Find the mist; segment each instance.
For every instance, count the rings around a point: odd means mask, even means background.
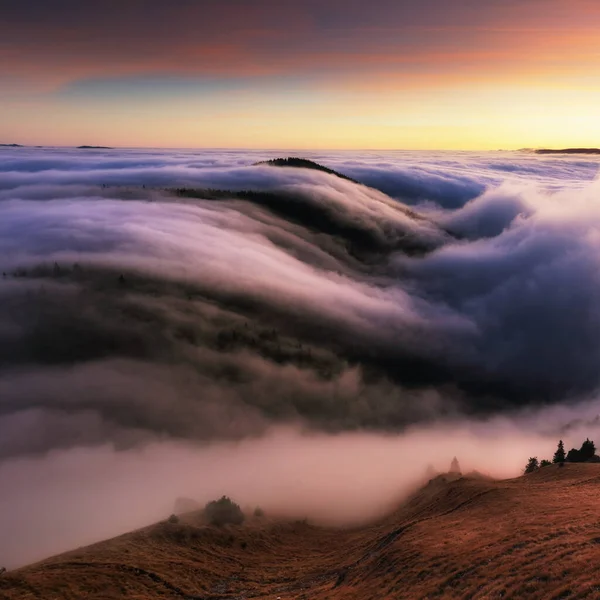
[[[176,497],[188,497],[202,504],[228,494],[249,513],[259,505],[270,519],[307,519],[313,524],[346,528],[372,522],[392,512],[411,494],[427,482],[430,467],[441,474],[448,471],[452,457],[458,457],[463,475],[508,478],[520,475],[529,456],[551,459],[560,436],[567,447],[580,445],[582,438],[600,433],[598,400],[571,407],[555,407],[475,421],[457,420],[407,428],[402,434],[356,433],[325,434],[294,426],[271,427],[258,436],[238,440],[198,444],[153,439],[127,451],[108,444],[54,451],[33,457],[13,458],[0,462],[0,529],[4,532],[0,546],[0,563],[12,569],[48,556],[102,540],[167,518],[172,513]]]
[[[167,518],[178,495],[204,502],[227,493],[243,506],[262,506],[269,514],[347,526],[381,516],[419,485],[428,463],[443,471],[457,454],[464,472],[475,470],[497,477],[517,476],[530,455],[550,458],[559,436],[574,445],[595,432],[600,362],[599,193],[597,158],[545,157],[523,153],[335,153],[305,155],[361,182],[357,183],[316,170],[255,164],[278,153],[43,149],[2,149],[0,168],[0,518],[0,563],[11,567]]]
[[[402,435],[357,433],[322,434],[291,427],[273,428],[258,437],[236,442],[216,442],[201,446],[178,442],[154,440],[138,448],[124,451],[109,445],[53,451],[43,456],[5,460],[0,465],[1,504],[0,525],[3,535],[0,544],[0,563],[12,569],[67,550],[108,538],[167,518],[173,512],[174,500],[180,496],[192,498],[202,504],[227,494],[249,512],[259,505],[271,519],[307,519],[313,524],[343,527],[359,525],[381,518],[395,509],[407,497],[426,482],[425,471],[431,465],[439,472],[447,471],[454,456],[458,457],[463,473],[476,472],[501,479],[519,475],[529,455],[551,458],[558,436],[530,428],[534,415],[517,420],[499,419],[477,423],[457,422],[430,427],[411,428]],[[566,443],[579,444],[581,436],[596,433],[600,425],[578,424],[567,434]],[[551,415],[536,414],[535,420]]]

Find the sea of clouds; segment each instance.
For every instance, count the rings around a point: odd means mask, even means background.
[[[203,501],[225,493],[280,513],[340,519],[339,499],[353,497],[342,515],[348,522],[374,515],[417,482],[428,462],[441,469],[457,453],[465,465],[500,476],[516,475],[531,452],[550,454],[559,435],[574,446],[597,429],[600,346],[600,187],[597,157],[541,156],[525,152],[326,152],[301,154],[361,183],[316,171],[254,164],[291,152],[119,150],[42,148],[0,148],[0,532],[0,563],[11,567],[167,516],[174,497],[185,493]],[[181,187],[206,190],[182,194]]]

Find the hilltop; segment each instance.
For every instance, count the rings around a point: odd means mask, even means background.
[[[596,566],[600,557],[600,464],[566,464],[549,466],[515,480],[495,481],[479,477],[437,476],[388,516],[376,524],[347,530],[319,527],[303,522],[282,522],[251,518],[246,525],[221,528],[202,526],[193,512],[176,524],[167,521],[0,576],[0,596],[8,600],[33,598],[109,600],[113,598],[212,599],[270,598],[379,600],[383,598],[530,598],[534,599],[599,597],[600,587]]]
[[[329,174],[360,186],[363,192],[375,194],[373,201],[382,204],[392,214],[396,213],[400,219],[387,222],[385,228],[373,226],[368,219],[356,218],[337,204],[316,199],[301,189],[239,190],[230,190],[206,188],[174,188],[167,191],[183,198],[194,198],[217,201],[239,200],[259,206],[278,216],[302,226],[315,233],[331,235],[347,249],[352,256],[371,262],[374,257],[384,255],[391,251],[399,250],[411,255],[422,255],[436,248],[442,238],[454,237],[451,233],[410,207],[327,167],[306,159],[291,157],[260,162],[255,165],[315,170]],[[423,228],[429,231],[424,235]]]
[[[115,148],[110,147],[102,146],[84,145],[80,146],[78,146],[77,149],[104,149],[111,150]]]
[[[286,158],[278,158],[255,163],[255,166],[265,165],[268,166],[278,167],[301,168],[319,171],[330,174],[359,185],[359,182],[332,169],[310,160],[296,157],[288,157]]]
[[[537,154],[590,154],[595,155],[600,154],[600,148],[568,148],[564,149],[539,149],[533,150]]]

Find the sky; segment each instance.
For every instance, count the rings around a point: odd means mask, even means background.
[[[93,0],[0,0],[0,142],[30,145],[104,145],[120,147],[346,149],[512,149],[524,147],[598,146],[600,138],[600,48],[597,43],[600,20],[600,4],[595,0],[315,0]]]

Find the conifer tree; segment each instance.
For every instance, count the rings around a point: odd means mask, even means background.
[[[457,457],[454,457],[451,463],[450,469],[450,473],[461,473],[461,471],[459,463],[457,459]]]
[[[556,451],[554,454],[552,462],[555,463],[561,463],[565,461],[566,456],[564,448],[564,444],[562,440],[559,440],[558,446]]]
[[[524,470],[525,475],[526,474],[531,473],[539,469],[539,462],[537,457],[531,457],[528,462]]]
[[[580,452],[581,456],[581,460],[584,461],[588,460],[594,457],[596,449],[594,442],[587,438],[583,443]]]

